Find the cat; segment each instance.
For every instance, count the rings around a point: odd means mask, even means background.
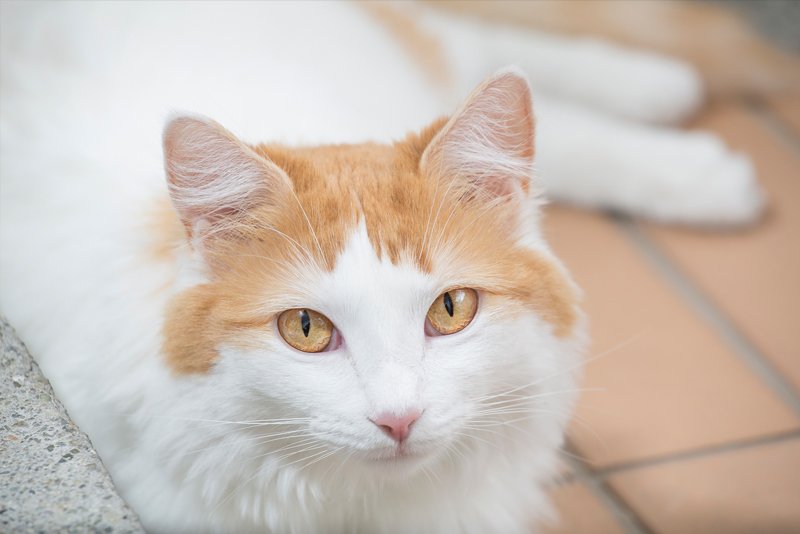
[[[706,134],[683,133],[645,122],[670,122],[692,113],[702,99],[702,86],[690,66],[599,44],[591,48],[532,33],[508,33],[424,11],[414,17],[414,32],[434,32],[453,80],[441,86],[384,24],[408,20],[405,6],[388,16],[352,4],[239,4],[9,3],[3,5],[0,161],[0,307],[21,334],[76,422],[88,433],[125,499],[153,532],[487,532],[523,532],[552,516],[543,488],[557,471],[557,455],[575,396],[586,332],[578,288],[544,241],[539,218],[543,195],[677,222],[740,223],[756,218],[762,204],[749,162]],[[506,67],[477,82],[505,55],[521,54],[524,71]],[[450,117],[437,120],[457,93],[478,85]],[[619,100],[614,95],[642,68],[649,73]],[[589,64],[627,75],[611,78]],[[567,91],[572,104],[547,94]],[[533,100],[527,76],[541,89]],[[653,86],[677,89],[653,95]]]

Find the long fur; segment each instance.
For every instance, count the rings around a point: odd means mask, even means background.
[[[77,423],[88,432],[124,496],[152,531],[521,532],[550,515],[542,485],[555,473],[555,459],[576,393],[584,331],[578,292],[540,234],[541,185],[563,199],[683,222],[751,221],[760,206],[750,167],[715,140],[620,119],[612,85],[571,95],[574,105],[538,95],[538,169],[544,179],[532,177],[533,131],[529,88],[519,71],[503,70],[476,91],[454,117],[402,138],[451,108],[451,92],[433,84],[401,44],[357,6],[336,3],[156,4],[4,3],[1,23],[0,148],[0,308],[21,333]],[[574,48],[565,53],[545,37],[521,34],[493,42],[497,29],[477,28],[428,13],[419,24],[435,31],[462,96],[510,50],[543,50],[542,61],[570,60],[579,79],[603,79]],[[294,307],[315,309],[329,317],[347,340],[339,352],[304,355],[287,346],[274,326],[276,313]],[[460,285],[480,290],[480,308],[472,324],[453,336],[424,337],[425,312],[439,294]],[[666,119],[693,109],[702,96],[691,68],[653,57],[653,70],[682,91],[655,116],[643,104],[631,112],[634,120]],[[395,457],[396,445],[369,420],[380,412],[400,413],[411,408],[425,408],[406,445],[413,458]],[[590,53],[633,73],[644,58],[620,49],[599,47]],[[533,70],[534,91],[572,85],[546,69]],[[213,117],[237,135],[206,119],[177,118],[160,137],[165,118],[182,109]],[[646,84],[636,86],[626,100],[653,102]],[[639,141],[636,158],[622,139]],[[679,158],[686,149],[696,151],[690,162]],[[711,172],[712,186],[697,184]]]

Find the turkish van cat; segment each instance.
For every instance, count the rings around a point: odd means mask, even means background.
[[[112,3],[8,3],[3,5],[0,165],[0,308],[19,331],[76,422],[88,433],[124,497],[153,532],[525,532],[550,515],[543,487],[555,474],[558,451],[575,397],[585,332],[578,289],[540,235],[539,210],[544,192],[560,199],[678,222],[737,223],[753,219],[761,204],[750,164],[710,135],[683,133],[649,123],[674,121],[692,112],[702,100],[702,87],[691,68],[674,60],[530,33],[510,33],[421,11],[415,15],[420,30],[435,35],[451,84],[437,84],[397,37],[363,6],[339,3]],[[511,60],[523,67],[495,70]]]

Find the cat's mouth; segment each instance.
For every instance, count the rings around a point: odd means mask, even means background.
[[[376,465],[396,465],[400,466],[413,465],[423,462],[431,456],[430,449],[404,443],[392,447],[388,447],[372,451],[362,457],[369,463]]]
[[[389,450],[383,451],[368,458],[373,461],[381,462],[390,461],[400,461],[409,460],[423,456],[423,455],[403,445],[398,445],[398,446]]]

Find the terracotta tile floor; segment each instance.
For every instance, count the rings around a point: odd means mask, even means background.
[[[769,198],[769,212],[755,227],[737,231],[715,232],[661,226],[556,206],[548,208],[546,227],[551,242],[585,290],[585,306],[591,319],[593,340],[583,387],[593,390],[584,393],[568,438],[568,469],[563,482],[551,490],[563,522],[551,532],[693,532],[800,532],[800,95],[789,95],[763,102],[719,104],[706,111],[693,127],[717,131],[733,149],[750,155]]]

